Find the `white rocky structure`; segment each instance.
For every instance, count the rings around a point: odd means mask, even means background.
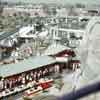
[[[79,53],[82,64],[81,66],[82,74],[81,81],[80,79],[81,86],[84,86],[88,84],[95,83],[96,81],[100,81],[100,43],[99,45],[100,41],[100,17],[93,17],[89,22],[86,27],[85,33],[83,37],[83,40],[81,41],[80,50],[79,48]],[[84,99],[85,100],[99,100],[100,96],[100,94],[94,94]]]
[[[99,40],[100,36],[100,18],[98,17],[93,17],[90,21],[86,27],[86,29],[85,33],[83,37],[83,40],[81,42],[80,49],[79,53],[80,53],[82,65],[82,69],[84,73],[88,73],[87,74],[88,81],[90,79],[94,79],[95,75],[98,76],[100,71],[99,65],[100,65],[99,61],[100,57],[99,59],[100,52],[99,51],[100,47],[99,42],[100,44],[100,38]],[[91,75],[89,75],[89,73],[90,71]],[[89,72],[87,72],[88,70]]]

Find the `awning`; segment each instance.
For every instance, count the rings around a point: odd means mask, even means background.
[[[17,63],[14,63],[5,65],[5,64],[0,66],[0,76],[4,77],[8,77],[13,75],[20,74],[20,73],[28,71],[39,68],[40,67],[45,66],[56,63],[56,60],[54,58],[47,56],[35,56],[37,57],[33,57],[29,59],[26,59]]]

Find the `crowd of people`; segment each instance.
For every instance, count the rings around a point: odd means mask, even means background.
[[[32,72],[23,73],[19,75],[14,76],[10,78],[4,79],[2,78],[0,81],[0,91],[2,91],[6,89],[10,89],[23,85],[27,85],[28,83],[33,81],[38,82],[39,79],[47,77],[52,74],[57,72],[58,74],[60,71],[61,70],[59,65],[54,65],[54,66],[42,68],[38,70],[38,69],[31,71]]]

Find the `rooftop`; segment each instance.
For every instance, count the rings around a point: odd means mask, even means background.
[[[14,63],[5,65],[1,65],[0,68],[0,76],[5,77],[7,77],[13,75],[19,74],[23,72],[35,69],[43,66],[55,63],[56,61],[54,58],[46,56],[37,56],[33,58],[26,59],[15,64]]]
[[[65,50],[69,50],[70,48],[67,47],[57,43],[58,44],[54,43],[52,44],[44,51],[43,55],[54,55]]]

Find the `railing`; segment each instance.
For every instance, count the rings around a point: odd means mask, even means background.
[[[100,91],[100,82],[98,82],[93,84],[92,84],[82,88],[74,91],[68,94],[64,95],[63,96],[58,99],[60,100],[75,100],[79,99],[83,97],[85,97],[91,94],[96,93]]]

